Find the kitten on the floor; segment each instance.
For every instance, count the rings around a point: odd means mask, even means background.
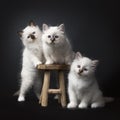
[[[25,96],[29,89],[33,86],[34,88],[35,93],[38,98],[39,98],[41,86],[42,83],[41,78],[40,71],[38,71],[36,67],[37,67],[38,64],[42,64],[44,61],[43,52],[42,48],[41,37],[42,33],[39,27],[32,21],[31,21],[28,26],[23,29],[23,30],[18,32],[20,36],[20,40],[21,39],[24,46],[24,48],[22,56],[22,62],[21,79],[21,83],[19,93],[18,101],[25,101]]]
[[[103,97],[102,92],[99,88],[97,81],[95,77],[95,70],[98,63],[98,60],[92,60],[88,58],[83,56],[78,52],[77,52],[75,56],[75,58],[72,64],[71,65],[70,71],[68,75],[68,88],[69,104],[68,102],[67,108],[77,108],[75,107],[82,108],[88,108],[86,107],[91,106],[91,108],[103,107],[107,101],[108,103],[114,99],[112,98]]]
[[[52,64],[56,63],[61,64],[71,64],[72,61],[74,57],[74,51],[73,53],[72,48],[70,42],[67,37],[65,33],[65,31],[64,24],[62,24],[58,26],[48,26],[47,24],[43,24],[43,33],[42,38],[43,46],[43,50],[46,61],[45,65],[46,64]]]

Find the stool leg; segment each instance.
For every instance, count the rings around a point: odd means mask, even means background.
[[[50,83],[50,71],[45,71],[44,76],[44,80],[42,90],[41,97],[40,95],[40,100],[41,106],[42,106],[46,107],[48,104],[48,91]]]
[[[66,100],[65,87],[64,79],[64,75],[63,71],[59,71],[59,82],[61,93],[61,103],[62,107],[65,107],[66,105]]]

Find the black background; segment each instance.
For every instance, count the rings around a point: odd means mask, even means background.
[[[46,118],[48,117],[49,119],[53,118],[58,119],[56,118],[66,119],[70,118],[75,119],[79,116],[79,119],[118,119],[120,111],[119,107],[120,107],[119,99],[120,95],[120,84],[119,80],[120,72],[120,53],[119,31],[119,5],[117,0],[83,0],[77,1],[73,0],[69,1],[61,0],[46,0],[12,1],[5,0],[0,2],[0,36],[0,101],[0,105],[1,117],[8,118],[35,119],[43,117]],[[21,68],[21,57],[22,45],[18,35],[17,36],[17,31],[22,29],[28,24],[29,20],[33,20],[41,27],[43,23],[47,23],[49,25],[58,25],[62,23],[65,23],[66,32],[68,36],[71,41],[73,48],[74,52],[80,51],[84,55],[89,57],[93,59],[98,59],[100,62],[97,68],[96,75],[99,84],[102,91],[104,95],[109,96],[115,97],[116,99],[114,103],[109,104],[105,108],[92,110],[91,109],[83,110],[72,110],[62,109],[58,104],[51,101],[50,105],[46,108],[41,108],[36,99],[29,96],[28,101],[24,103],[17,103],[17,97],[12,96],[14,92],[18,90],[19,86],[19,75]]]

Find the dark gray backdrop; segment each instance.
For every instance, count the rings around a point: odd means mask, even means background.
[[[80,51],[82,54],[91,58],[100,60],[99,66],[98,66],[96,74],[100,87],[105,95],[118,97],[120,94],[120,84],[119,80],[120,70],[120,58],[119,51],[120,53],[119,45],[120,47],[119,40],[119,31],[118,33],[119,25],[119,6],[118,1],[92,0],[71,1],[60,0],[62,1],[56,0],[48,0],[16,1],[10,1],[4,0],[6,1],[1,1],[0,16],[0,28],[1,33],[0,40],[0,98],[4,98],[4,96],[10,96],[19,88],[18,84],[19,79],[19,75],[21,67],[21,55],[22,45],[18,35],[17,36],[17,31],[23,29],[31,19],[33,20],[41,27],[44,22],[50,25],[58,25],[62,23],[65,23],[66,32],[68,36],[71,41],[73,48],[74,52]]]

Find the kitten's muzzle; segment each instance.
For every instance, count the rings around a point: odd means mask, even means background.
[[[52,40],[51,38],[51,42],[54,43],[55,39],[54,37]]]

